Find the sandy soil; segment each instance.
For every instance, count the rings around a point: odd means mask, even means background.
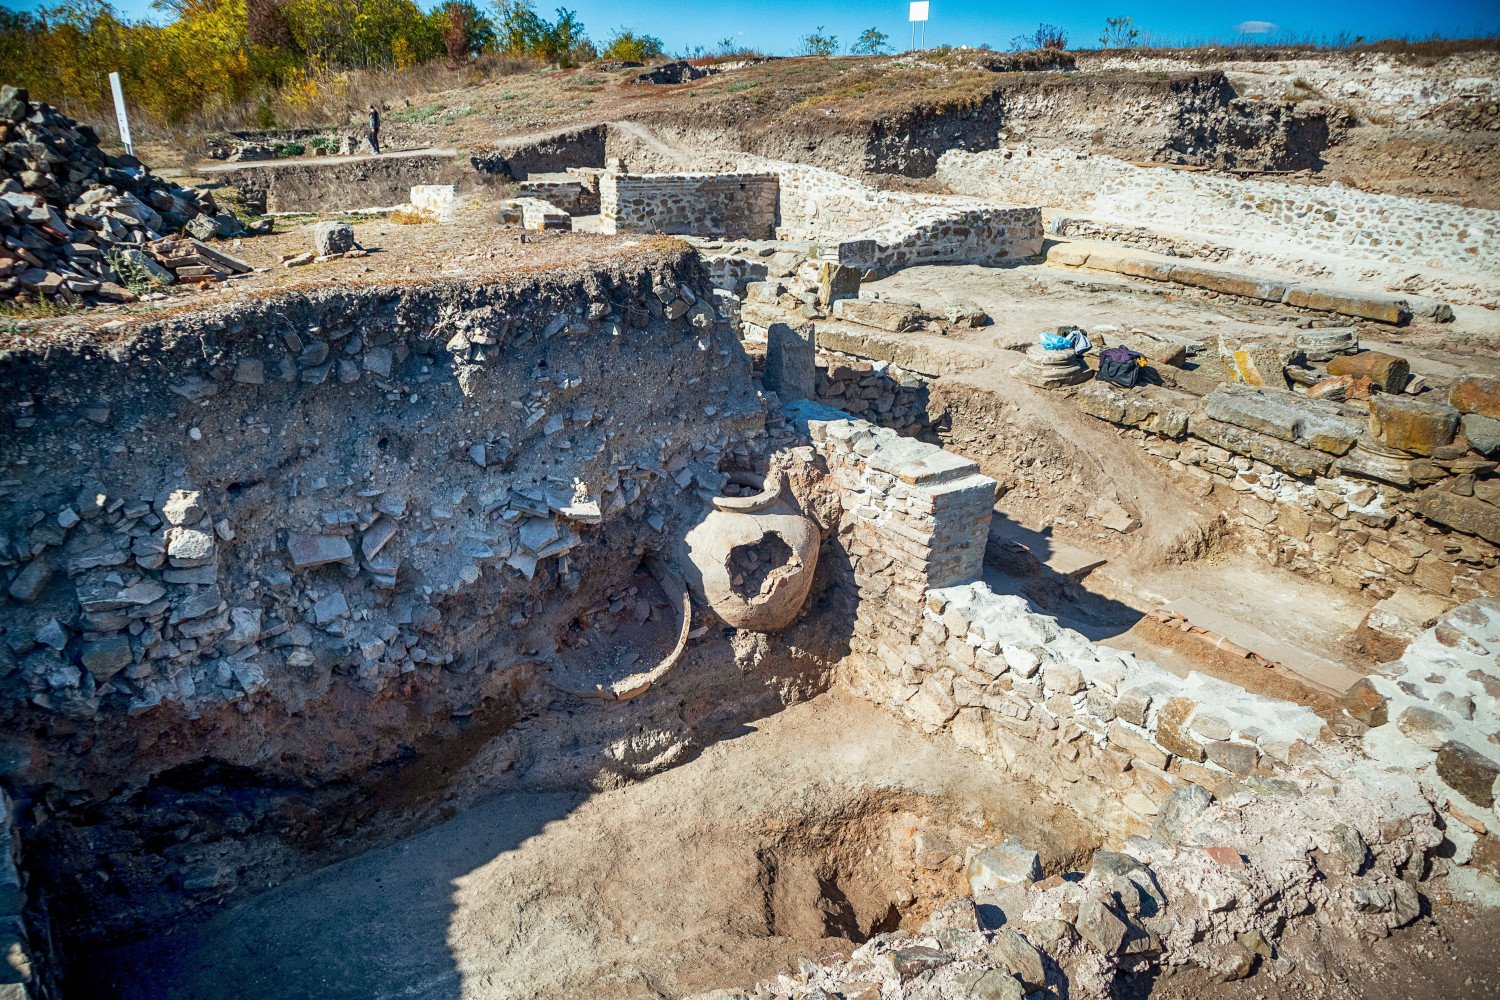
[[[832,693],[774,716],[684,765],[634,785],[596,795],[508,793],[415,837],[275,888],[241,908],[78,964],[99,974],[81,995],[151,1000],[294,998],[620,998],[671,996],[756,980],[794,965],[796,958],[845,951],[870,931],[917,927],[935,902],[959,889],[963,851],[1013,836],[1041,851],[1048,871],[1071,870],[1098,841],[1082,823],[1031,788],[977,762],[945,741],[923,739],[866,702]]]

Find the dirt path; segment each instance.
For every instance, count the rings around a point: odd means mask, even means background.
[[[923,740],[878,708],[832,693],[779,714],[740,736],[714,745],[693,762],[633,786],[588,797],[572,794],[507,794],[413,838],[288,883],[231,912],[87,962],[101,978],[81,995],[160,1000],[459,998],[646,998],[741,984],[790,968],[798,958],[852,948],[843,938],[920,924],[934,899],[958,888],[964,846],[994,843],[1011,834],[1041,850],[1050,869],[1074,865],[1094,841],[1078,819],[1045,804],[1043,796],[940,741]],[[918,843],[954,857],[914,863]]]

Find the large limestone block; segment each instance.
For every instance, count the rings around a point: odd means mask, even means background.
[[[833,315],[839,319],[893,332],[907,332],[919,329],[925,318],[920,308],[912,304],[889,300],[861,299],[841,299],[833,304]]]
[[[1455,381],[1450,389],[1448,403],[1463,414],[1476,414],[1493,419],[1500,419],[1500,377],[1481,375],[1467,375]]]
[[[1410,321],[1412,315],[1409,303],[1405,299],[1383,296],[1376,296],[1338,292],[1322,288],[1293,286],[1288,289],[1285,298],[1287,304],[1302,308],[1340,313],[1395,325],[1401,325]]]
[[[1259,460],[1297,476],[1308,478],[1326,475],[1332,464],[1332,457],[1327,453],[1305,447],[1209,418],[1194,418],[1190,424],[1190,433],[1195,436],[1232,452]]]
[[[1500,544],[1500,508],[1477,497],[1468,497],[1444,491],[1438,488],[1431,488],[1423,493],[1418,502],[1418,509],[1427,519],[1461,532],[1477,536],[1495,544]]]
[[[1458,426],[1459,412],[1445,404],[1433,404],[1386,394],[1378,394],[1371,397],[1368,427],[1370,435],[1383,446],[1419,455],[1432,455],[1435,450],[1452,443]]]
[[[1307,399],[1289,391],[1269,388],[1248,390],[1224,387],[1204,397],[1206,412],[1214,419],[1334,454],[1343,454],[1352,447],[1363,429],[1359,422],[1341,416],[1336,406]]]
[[[1226,380],[1253,386],[1272,386],[1284,389],[1287,385],[1284,371],[1296,353],[1296,349],[1292,345],[1272,342],[1259,342],[1241,343],[1220,338],[1218,348],[1219,361]]]

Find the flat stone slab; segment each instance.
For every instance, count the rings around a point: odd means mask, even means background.
[[[1189,598],[1181,598],[1166,605],[1164,609],[1187,619],[1191,624],[1215,633],[1282,666],[1314,686],[1341,694],[1364,676],[1355,671],[1268,634],[1227,614],[1207,607]]]

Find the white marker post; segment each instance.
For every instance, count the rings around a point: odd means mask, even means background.
[[[127,155],[133,156],[133,145],[119,76],[118,72],[110,72],[109,77],[120,136],[126,151]]]
[[[913,0],[909,7],[909,20],[912,25],[913,48],[917,48],[917,24],[921,22],[921,47],[925,49],[925,26],[929,16],[929,0]]]

